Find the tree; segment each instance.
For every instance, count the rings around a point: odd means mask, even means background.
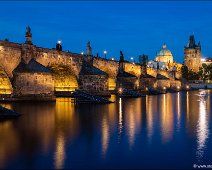
[[[188,79],[189,74],[188,67],[184,65],[184,66],[181,67],[181,69],[182,77],[188,80]]]

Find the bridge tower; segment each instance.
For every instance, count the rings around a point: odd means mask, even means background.
[[[192,35],[189,37],[189,41],[187,46],[185,47],[184,48],[184,65],[188,67],[188,69],[194,71],[194,72],[198,72],[199,71],[199,67],[201,67],[201,47],[200,42],[196,45],[194,37],[194,35]]]

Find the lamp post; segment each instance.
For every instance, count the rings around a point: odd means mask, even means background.
[[[133,57],[129,58],[131,59],[133,64],[134,64],[134,58]]]
[[[107,52],[105,49],[104,52],[103,51],[105,58],[106,60],[106,56]]]

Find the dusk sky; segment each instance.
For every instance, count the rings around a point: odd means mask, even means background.
[[[137,58],[141,54],[147,54],[151,60],[155,57],[156,52],[160,51],[163,43],[167,43],[167,48],[172,52],[175,61],[183,63],[183,47],[187,44],[189,35],[194,33],[196,42],[200,41],[202,46],[202,52],[203,56],[212,57],[212,2],[206,1],[201,2],[183,1],[178,2],[156,1],[149,2],[139,1],[130,2],[122,1],[81,1],[77,2],[73,1],[55,2],[56,1],[38,2],[24,2],[0,2],[0,39],[8,38],[9,41],[21,43],[25,41],[25,34],[26,26],[30,25],[33,36],[33,43],[37,46],[50,48],[54,48],[57,40],[62,40],[63,50],[79,53],[86,50],[87,41],[90,40],[94,56],[97,52],[102,57],[104,49],[108,51],[107,57],[112,57],[119,58],[119,51],[122,50],[125,58],[127,60],[131,57]]]

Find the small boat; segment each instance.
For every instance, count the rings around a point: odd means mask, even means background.
[[[0,107],[0,119],[4,119],[15,118],[20,117],[18,116],[22,115],[14,111],[1,106]]]

